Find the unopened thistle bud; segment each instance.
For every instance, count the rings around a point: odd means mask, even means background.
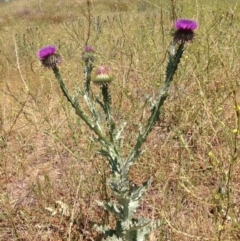
[[[38,57],[40,60],[43,66],[47,68],[50,68],[57,67],[55,66],[61,62],[61,58],[59,54],[55,53],[57,52],[57,48],[53,45],[49,45],[42,48],[38,51]]]
[[[94,52],[95,52],[93,48],[90,46],[86,46],[82,54],[82,57],[83,61],[87,62],[88,63],[89,61],[93,62],[94,60]]]
[[[110,73],[110,71],[109,67],[105,66],[101,66],[97,68],[95,78],[93,78],[93,82],[96,84],[97,84],[101,85],[110,83],[112,80],[113,79]]]
[[[192,41],[194,38],[194,31],[198,26],[197,22],[189,19],[179,19],[175,22],[175,26],[176,30],[173,36],[174,38],[174,43],[183,43]]]

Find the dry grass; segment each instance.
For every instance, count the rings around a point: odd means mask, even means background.
[[[107,167],[103,159],[94,154],[98,147],[91,140],[91,133],[77,117],[61,94],[51,71],[43,70],[36,58],[36,53],[39,47],[49,44],[56,44],[64,60],[60,67],[61,72],[69,89],[73,92],[82,87],[82,71],[81,52],[86,42],[97,50],[98,56],[96,64],[108,64],[114,72],[115,80],[111,86],[116,122],[128,121],[123,145],[124,155],[128,154],[134,142],[138,127],[138,123],[146,121],[148,108],[143,109],[146,94],[156,97],[164,75],[166,60],[166,54],[171,38],[172,16],[195,18],[200,23],[195,42],[190,45],[186,51],[160,120],[144,146],[145,153],[133,167],[129,176],[136,185],[153,175],[154,181],[143,202],[140,213],[153,218],[166,219],[166,224],[151,236],[151,240],[187,240],[240,240],[240,185],[239,133],[234,135],[233,130],[237,128],[236,102],[240,106],[239,28],[240,8],[237,1],[216,1],[212,3],[202,0],[193,3],[189,0],[175,1],[116,1],[91,1],[91,30],[89,35],[88,28],[88,11],[84,0],[50,1],[23,0],[0,4],[1,11],[0,28],[1,37],[0,76],[0,129],[0,240],[97,240],[97,235],[92,228],[94,223],[112,223],[112,218],[103,213],[97,206],[95,200],[107,198],[111,195],[106,188]],[[223,210],[228,209],[228,217],[225,222]],[[229,188],[230,192],[223,191]]]

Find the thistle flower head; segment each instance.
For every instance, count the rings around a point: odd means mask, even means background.
[[[176,43],[178,42],[183,43],[191,41],[194,39],[194,31],[198,26],[197,22],[193,20],[187,19],[179,19],[175,22],[175,26],[176,30],[174,34],[174,42]]]
[[[85,48],[85,52],[94,52],[94,49],[90,46],[86,46]]]
[[[111,82],[113,78],[112,77],[110,73],[110,70],[108,66],[101,66],[97,68],[95,78],[93,78],[93,82],[96,84],[107,84]]]
[[[57,50],[56,46],[52,45],[49,45],[44,47],[39,50],[37,55],[41,62],[44,67],[48,68],[52,68],[56,66],[57,64],[61,62],[61,58],[59,54],[55,53],[57,52]]]
[[[197,22],[189,19],[178,19],[175,23],[175,28],[179,30],[181,29],[182,30],[192,30],[192,31],[196,29],[198,26]]]
[[[94,52],[95,52],[93,48],[94,47],[89,46],[85,46],[85,48],[82,54],[82,58],[87,64],[89,61],[93,62],[94,60]]]
[[[43,59],[49,57],[51,55],[55,54],[57,50],[56,46],[52,45],[47,45],[49,46],[46,46],[42,48],[38,51],[38,55],[39,59]]]

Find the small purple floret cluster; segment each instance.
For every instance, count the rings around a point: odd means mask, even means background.
[[[55,54],[57,50],[56,46],[52,45],[49,45],[44,47],[38,51],[38,58],[41,59],[39,60],[44,59],[50,56]]]
[[[94,49],[90,46],[86,46],[85,48],[85,52],[94,52]]]
[[[197,22],[189,19],[178,19],[175,23],[175,28],[178,30],[191,30],[191,31],[195,30],[198,26]]]

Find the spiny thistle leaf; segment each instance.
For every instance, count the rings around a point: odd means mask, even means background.
[[[105,234],[104,235],[104,237],[108,237],[106,239],[102,239],[102,241],[107,240],[115,240],[119,241],[123,239],[117,237],[115,234],[116,234],[116,230],[110,229],[109,226],[104,226],[104,227],[102,226],[94,225],[94,229],[99,233]]]
[[[128,196],[129,192],[129,181],[126,179],[121,178],[110,182],[109,181],[109,185],[112,190],[113,191],[115,196],[121,195],[126,196]]]
[[[104,241],[125,241],[121,238],[116,237],[118,236],[112,235],[114,236],[108,237],[105,239],[102,240]]]
[[[109,212],[113,213],[118,219],[121,219],[121,211],[114,202],[110,202],[106,203],[105,202],[97,201],[98,205],[98,206],[103,208]]]
[[[127,219],[128,221],[132,219],[134,214],[139,206],[139,200],[136,200],[132,201],[132,200],[128,198],[124,198],[120,196],[116,197],[116,198],[121,206],[122,213],[121,218],[122,220],[126,220]]]
[[[139,187],[133,186],[131,188],[131,200],[140,200],[147,190],[152,181],[151,177],[150,179],[145,182],[140,186]]]
[[[123,237],[123,240],[136,241],[144,241],[146,237],[147,238],[151,231],[151,229],[150,225],[151,221],[149,219],[143,218],[139,218],[141,219],[133,219],[129,221],[129,220],[126,221],[121,223],[122,225],[122,229],[123,229],[121,237]]]
[[[132,235],[134,234],[136,238],[134,240],[138,241],[142,241],[147,240],[145,239],[149,237],[149,235],[154,228],[155,230],[154,226],[151,225],[151,220],[146,218],[140,218],[136,220],[133,220],[132,224],[129,229],[129,233],[132,233]],[[132,240],[134,239],[129,239]]]
[[[115,140],[120,140],[121,136],[122,133],[124,129],[127,124],[127,122],[124,122],[120,127],[118,131],[116,132],[115,136]]]
[[[129,230],[135,230],[140,229],[150,224],[151,222],[151,220],[147,218],[137,218],[139,219],[135,219],[132,221],[132,225],[131,223]]]
[[[97,153],[103,156],[107,157],[109,166],[112,172],[115,173],[120,173],[119,163],[117,161],[117,157],[114,157],[112,156],[110,151],[108,150],[109,151],[105,150],[102,149],[97,152]]]

